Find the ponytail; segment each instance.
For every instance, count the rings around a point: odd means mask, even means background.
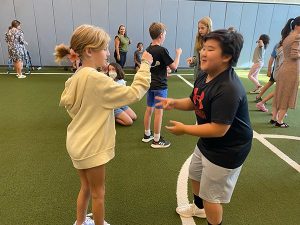
[[[61,45],[57,45],[55,48],[54,57],[55,57],[55,61],[58,63],[60,63],[63,59],[64,58],[68,55],[70,54],[70,47],[67,46],[63,44],[59,44]]]

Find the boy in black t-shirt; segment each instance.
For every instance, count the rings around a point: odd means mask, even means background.
[[[177,69],[182,51],[180,48],[176,50],[176,56],[174,60],[170,57],[167,49],[161,46],[165,39],[166,33],[166,29],[165,24],[153,22],[149,28],[149,32],[152,39],[150,46],[146,50],[153,56],[153,62],[151,66],[151,81],[150,88],[147,93],[147,106],[144,117],[144,124],[145,130],[144,137],[142,141],[147,143],[153,140],[151,146],[153,148],[165,148],[169,147],[171,143],[168,141],[163,139],[160,134],[162,121],[163,111],[162,106],[154,106],[158,102],[154,97],[158,96],[166,98],[168,90],[167,85],[167,66],[173,70]],[[151,120],[152,114],[154,110],[154,135],[152,135],[150,130]]]
[[[194,110],[197,118],[197,125],[188,125],[175,121],[169,121],[173,125],[165,127],[171,132],[176,135],[187,134],[200,137],[193,154],[189,169],[189,177],[192,182],[192,186],[194,197],[194,203],[177,207],[176,212],[184,217],[190,217],[195,216],[203,218],[207,218],[208,224],[218,225],[222,223],[222,216],[223,212],[222,203],[229,203],[242,166],[251,148],[253,133],[250,123],[246,93],[241,82],[232,67],[236,65],[243,45],[243,37],[239,33],[226,30],[215,30],[204,37],[204,46],[200,52],[201,60],[201,73],[195,82],[192,94],[189,98],[180,99],[162,98],[156,98],[161,101],[156,106],[161,106],[165,109]]]

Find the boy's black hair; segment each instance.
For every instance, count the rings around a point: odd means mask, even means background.
[[[270,39],[270,37],[266,34],[262,34],[259,38],[259,40],[262,40],[264,44],[264,49],[266,49],[269,43]]]
[[[211,32],[204,36],[204,44],[207,40],[212,39],[218,41],[222,50],[222,55],[228,55],[232,57],[230,61],[229,62],[230,66],[236,66],[237,63],[240,55],[240,53],[243,47],[243,43],[244,41],[243,36],[239,33],[235,31],[229,31],[225,29],[220,29]]]
[[[137,45],[137,49],[141,43],[142,46],[144,44],[142,42],[138,42]]]
[[[117,75],[116,79],[120,80],[125,78],[125,74],[121,66],[117,63],[111,62],[108,66],[108,74],[109,72],[109,67],[111,66],[115,68]]]

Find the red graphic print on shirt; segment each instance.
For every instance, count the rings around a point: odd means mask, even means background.
[[[203,90],[200,95],[196,94],[198,93],[198,88],[194,88],[193,103],[194,101],[195,112],[200,118],[205,119],[206,119],[206,116],[204,110],[203,112],[203,108],[202,99],[203,101],[205,94]]]

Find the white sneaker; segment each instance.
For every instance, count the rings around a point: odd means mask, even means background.
[[[86,217],[85,221],[81,224],[83,225],[95,225],[94,220],[89,217]],[[77,225],[77,221],[74,221],[76,222],[72,225]]]
[[[93,216],[93,213],[88,213],[87,215],[87,219],[88,218]],[[111,224],[107,223],[104,219],[104,225],[109,225]]]
[[[26,76],[21,74],[21,75],[18,76],[19,80],[20,79],[26,78]]]
[[[204,209],[200,209],[193,203],[191,204],[180,206],[176,208],[176,212],[180,215],[184,217],[191,217],[195,216],[201,218],[206,218],[205,210]]]

